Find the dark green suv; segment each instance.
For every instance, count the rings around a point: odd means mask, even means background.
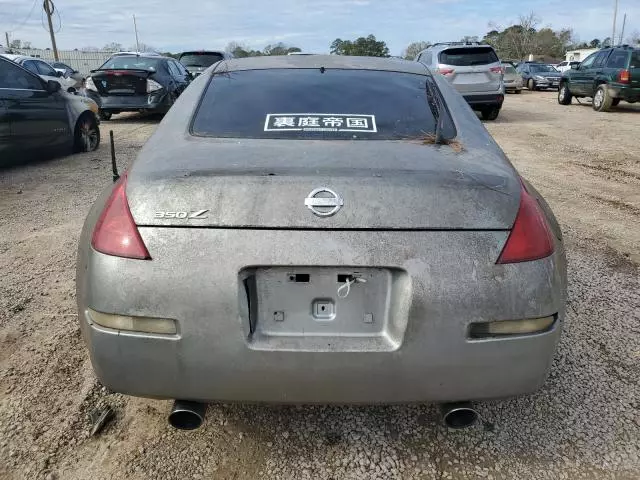
[[[621,100],[633,103],[640,101],[640,49],[624,45],[599,50],[588,57],[582,62],[564,73],[561,80],[558,95],[558,102],[563,105],[570,105],[572,98],[593,97],[593,109],[597,111],[607,111],[612,107],[618,105]]]

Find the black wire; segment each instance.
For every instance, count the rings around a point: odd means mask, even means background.
[[[11,29],[7,31],[12,33],[18,30],[24,26],[31,17],[33,13],[38,0],[34,0],[34,1],[30,10],[26,18],[20,23],[18,27]],[[7,48],[9,47],[7,44]]]

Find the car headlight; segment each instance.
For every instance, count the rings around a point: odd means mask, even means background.
[[[85,89],[90,90],[97,92],[98,91],[96,86],[93,80],[92,81],[92,77],[87,77],[85,81]]]
[[[151,93],[159,90],[163,88],[162,85],[155,81],[151,79],[147,79],[147,93]]]
[[[535,78],[537,80],[544,81],[545,79],[544,77],[540,75],[536,75]]]

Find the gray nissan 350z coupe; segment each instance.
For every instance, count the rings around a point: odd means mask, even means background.
[[[104,386],[124,394],[177,400],[169,417],[172,425],[185,429],[201,425],[206,402],[352,403],[441,402],[446,423],[453,427],[467,426],[476,418],[471,401],[524,394],[540,388],[548,372],[565,316],[566,264],[560,228],[544,199],[522,179],[460,95],[440,76],[431,74],[422,63],[390,59],[311,55],[236,59],[217,63],[196,79],[181,96],[125,174],[99,197],[87,218],[80,241],[77,276],[79,319],[95,372]]]

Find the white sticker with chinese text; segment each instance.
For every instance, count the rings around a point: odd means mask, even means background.
[[[267,114],[264,126],[264,131],[279,131],[332,132],[356,132],[377,133],[377,128],[374,115],[348,114],[321,114],[317,113],[293,114],[278,113],[276,114]]]

